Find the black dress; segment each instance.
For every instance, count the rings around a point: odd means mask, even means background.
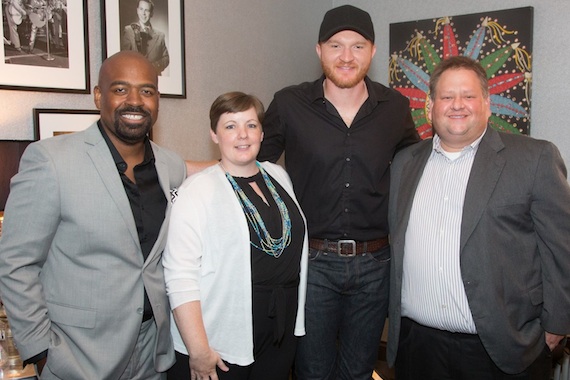
[[[278,182],[268,175],[288,210],[291,223],[291,242],[278,259],[251,245],[251,255],[253,294],[254,363],[249,366],[231,366],[228,373],[218,372],[221,380],[234,379],[282,379],[287,380],[295,355],[297,339],[294,335],[294,329],[297,311],[299,276],[305,226],[297,205]],[[237,183],[257,209],[271,237],[278,238],[282,237],[282,220],[278,207],[263,179],[262,175],[260,173],[248,178],[233,177]],[[255,245],[260,246],[259,238],[249,221],[250,239]],[[250,185],[254,181],[263,193],[268,205],[258,196]]]

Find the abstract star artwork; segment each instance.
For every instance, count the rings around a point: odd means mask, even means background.
[[[427,116],[427,111],[429,104],[429,78],[435,66],[446,57],[464,55],[479,61],[486,71],[489,85],[492,114],[488,122],[491,127],[500,131],[518,134],[529,134],[531,118],[532,48],[533,7],[511,9],[456,16],[446,16],[423,20],[390,24],[390,86],[409,98],[413,118],[418,132],[423,139],[432,137],[432,128]]]

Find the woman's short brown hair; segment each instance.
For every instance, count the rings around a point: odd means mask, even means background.
[[[234,91],[235,92],[230,92],[220,95],[213,103],[210,109],[210,116],[211,128],[214,133],[216,133],[216,126],[222,114],[227,113],[234,113],[246,111],[253,107],[256,111],[259,122],[262,123],[265,113],[264,107],[261,101],[255,95],[246,94],[242,92]]]

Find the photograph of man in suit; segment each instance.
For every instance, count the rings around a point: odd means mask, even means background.
[[[25,363],[36,363],[42,379],[162,379],[165,372],[175,361],[170,329],[170,311],[165,289],[162,261],[172,191],[180,185],[186,176],[185,162],[176,154],[153,143],[147,136],[157,119],[159,105],[158,78],[152,64],[138,52],[118,52],[103,62],[94,92],[94,100],[102,119],[84,131],[45,139],[30,144],[22,156],[19,172],[13,178],[4,216],[3,234],[0,243],[0,291],[20,354]]]
[[[153,16],[155,6],[153,0],[139,0],[137,7],[137,12],[138,20],[126,26],[125,26],[121,40],[121,50],[132,50],[137,51],[144,55],[153,65],[160,76],[169,64],[169,55],[165,40],[165,34],[152,26],[150,21]]]
[[[434,137],[402,150],[392,163],[389,214],[392,254],[388,349],[388,362],[395,367],[398,380],[433,379],[473,380],[488,379],[551,379],[551,352],[570,331],[570,190],[566,177],[567,172],[559,151],[552,143],[520,135],[501,133],[487,126],[492,106],[486,73],[479,63],[467,57],[452,57],[441,62],[431,75],[429,115],[435,131]]]

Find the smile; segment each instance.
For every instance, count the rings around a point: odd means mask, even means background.
[[[130,120],[137,121],[143,119],[144,117],[143,115],[133,114],[122,114],[121,116],[125,118]]]

